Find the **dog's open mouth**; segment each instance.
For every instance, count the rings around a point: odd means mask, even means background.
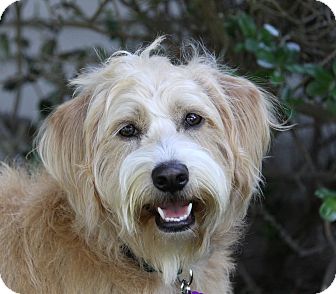
[[[170,232],[179,232],[187,230],[193,225],[195,221],[195,217],[193,211],[193,202],[185,203],[180,203],[170,203],[160,207],[159,205],[156,209],[156,215],[155,220],[158,227],[161,231],[172,233]]]

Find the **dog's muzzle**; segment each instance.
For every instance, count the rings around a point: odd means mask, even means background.
[[[176,192],[182,191],[189,181],[189,173],[188,169],[185,165],[175,161],[171,161],[162,163],[153,169],[152,174],[152,180],[155,187],[161,191],[167,193],[167,197],[170,201],[165,201],[165,203],[156,207],[156,215],[155,219],[158,227],[161,231],[168,232],[178,232],[187,230],[194,224],[195,220],[193,212],[193,203],[189,201],[186,201],[173,197]]]

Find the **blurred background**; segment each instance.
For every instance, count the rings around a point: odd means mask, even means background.
[[[42,120],[59,104],[71,98],[73,90],[68,85],[68,80],[74,77],[79,70],[89,65],[95,65],[118,49],[136,50],[143,42],[148,43],[160,34],[169,34],[169,40],[164,44],[178,57],[180,53],[179,46],[183,40],[190,38],[200,40],[227,65],[237,70],[238,74],[248,77],[275,95],[283,106],[284,115],[294,127],[285,133],[274,132],[274,141],[269,155],[264,164],[265,185],[262,196],[256,198],[251,205],[247,219],[246,235],[235,249],[238,270],[233,277],[235,293],[316,293],[329,286],[336,273],[336,234],[335,230],[336,208],[336,25],[334,16],[327,6],[319,2],[310,0],[162,0],[22,0],[7,9],[0,23],[0,160],[22,162],[27,160],[33,163],[38,162],[32,143],[34,135]]]

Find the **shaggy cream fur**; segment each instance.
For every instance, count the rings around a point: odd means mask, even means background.
[[[258,188],[262,160],[270,142],[270,127],[277,127],[270,98],[260,89],[244,78],[237,77],[222,69],[209,53],[195,54],[176,65],[167,58],[156,51],[163,38],[158,38],[149,46],[133,54],[123,51],[118,52],[100,67],[81,74],[71,83],[78,88],[73,99],[59,106],[45,122],[37,138],[38,151],[43,163],[39,169],[27,171],[2,165],[0,179],[0,270],[5,283],[16,292],[23,293],[179,293],[178,272],[188,273],[190,267],[194,273],[193,289],[205,293],[232,293],[229,278],[234,266],[230,254],[232,246],[236,241],[251,196]],[[167,194],[154,187],[151,176],[153,168],[159,164],[171,160],[182,162],[189,169],[189,183],[176,197],[193,203],[195,223],[185,231],[170,233],[159,230],[155,220],[155,208],[167,200]],[[185,118],[189,112],[202,116],[202,123],[196,127],[186,127]],[[119,131],[131,124],[137,128],[137,135],[125,138]],[[122,249],[126,245],[138,261],[126,255]],[[156,270],[150,273],[144,269],[144,262]]]

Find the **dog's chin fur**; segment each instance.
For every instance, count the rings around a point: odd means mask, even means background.
[[[21,293],[175,293],[179,292],[178,272],[188,273],[190,268],[194,271],[193,289],[206,293],[231,293],[229,277],[234,265],[229,254],[237,240],[250,198],[258,188],[262,160],[270,142],[270,127],[277,127],[271,100],[264,92],[246,79],[234,76],[219,67],[213,57],[204,51],[200,55],[195,48],[192,56],[174,65],[167,58],[155,52],[163,38],[158,38],[148,47],[133,54],[124,51],[118,52],[99,68],[81,74],[71,83],[77,87],[74,98],[58,107],[43,125],[37,139],[38,151],[43,164],[39,169],[28,172],[3,165],[0,177],[0,263],[1,275],[9,287]],[[167,232],[161,231],[155,221],[156,207],[174,201],[193,203],[195,223],[183,231]],[[162,192],[153,185],[151,174],[156,165],[168,161],[182,162],[188,168],[189,180],[183,191],[173,194]],[[121,136],[120,131],[127,123],[137,126],[138,135],[128,138]],[[204,118],[196,127],[187,126],[184,118],[189,113],[196,113]],[[146,272],[144,264],[150,265],[154,272]],[[133,259],[121,249],[126,248],[132,253]]]

